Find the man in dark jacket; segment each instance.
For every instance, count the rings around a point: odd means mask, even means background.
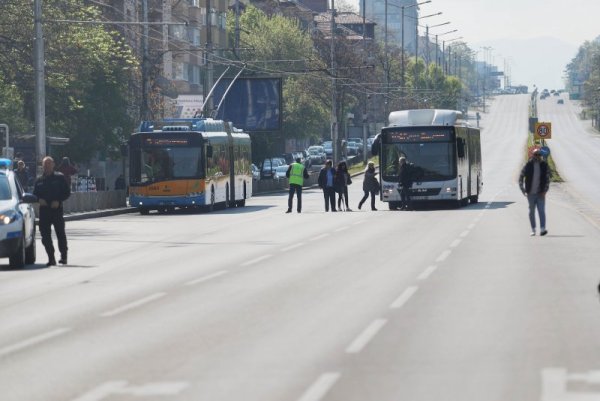
[[[533,150],[531,159],[526,163],[521,172],[519,179],[519,186],[524,195],[527,196],[529,205],[529,216],[531,228],[531,236],[536,235],[536,226],[535,211],[537,207],[540,223],[540,235],[547,235],[546,225],[545,206],[545,195],[549,188],[550,180],[550,171],[547,162],[543,160],[541,150],[537,148]]]
[[[58,241],[58,245],[61,256],[59,263],[63,264],[67,264],[67,240],[65,230],[65,223],[63,215],[63,203],[70,195],[70,188],[62,174],[54,171],[54,160],[48,156],[43,159],[42,163],[43,171],[43,175],[36,180],[34,186],[34,194],[39,198],[39,227],[43,244],[48,255],[49,260],[47,266],[57,265],[54,254],[55,251],[52,240],[51,231],[53,225]]]
[[[318,179],[318,183],[319,187],[323,190],[325,202],[325,211],[328,212],[330,207],[332,212],[336,212],[335,199],[334,178],[335,180],[335,169],[332,168],[333,163],[331,160],[327,160],[325,166],[320,171]]]
[[[415,173],[413,164],[407,162],[405,157],[399,157],[399,189],[401,198],[401,202],[400,209],[408,210],[410,206],[411,201],[410,192],[413,182]]]

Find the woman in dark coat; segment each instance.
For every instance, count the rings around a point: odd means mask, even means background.
[[[341,205],[343,200],[345,203],[345,211],[353,211],[349,208],[348,195],[348,187],[352,182],[350,175],[348,171],[346,162],[341,161],[343,162],[339,162],[336,170],[334,184],[335,190],[339,195],[337,204],[338,206],[338,210],[341,210]]]
[[[376,177],[377,173],[375,170],[374,162],[369,162],[364,174],[363,189],[364,193],[363,197],[359,203],[358,207],[360,211],[363,204],[367,199],[370,193],[371,197],[371,210],[376,211],[375,202],[375,198],[379,193],[380,187],[380,183]]]

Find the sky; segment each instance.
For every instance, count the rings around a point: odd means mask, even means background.
[[[600,0],[431,0],[433,2],[420,6],[420,14],[425,15],[443,12],[440,16],[427,18],[426,22],[429,26],[450,21],[450,25],[437,28],[444,32],[456,28],[457,32],[449,36],[455,37],[461,36],[473,51],[480,50],[478,60],[483,60],[483,52],[480,48],[488,45],[493,48],[490,55],[494,64],[502,70],[508,65],[512,83],[549,88],[560,88],[564,87],[562,78],[565,67],[576,54],[579,46],[600,36]],[[429,34],[435,34],[436,30],[431,29]],[[387,0],[392,4],[395,0]]]

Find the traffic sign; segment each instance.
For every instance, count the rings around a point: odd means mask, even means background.
[[[551,127],[551,123],[549,122],[539,122],[535,124],[535,128],[534,135],[535,139],[551,139],[551,134],[552,132]]]
[[[543,157],[546,158],[550,155],[550,148],[546,146],[542,146],[540,149],[540,151]]]

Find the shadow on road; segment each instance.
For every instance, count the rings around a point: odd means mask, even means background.
[[[478,211],[486,209],[504,209],[515,202],[482,202],[475,204],[470,204],[467,206],[457,206],[456,202],[443,202],[440,201],[436,202],[414,202],[412,210],[417,211],[453,210]]]

